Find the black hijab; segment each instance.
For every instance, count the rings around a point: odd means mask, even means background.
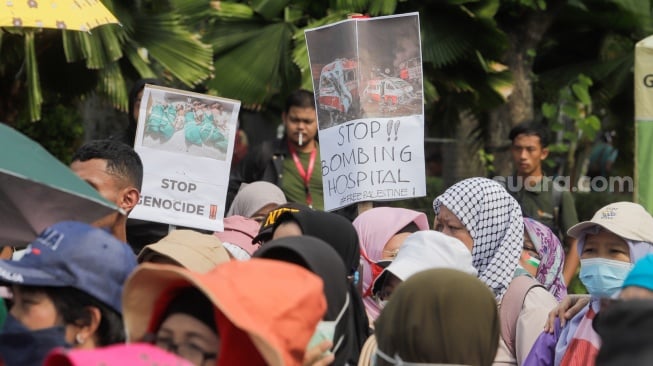
[[[275,223],[275,230],[281,224],[288,221],[294,221],[300,226],[303,235],[312,236],[322,240],[331,246],[340,256],[345,265],[347,276],[353,276],[358,269],[360,261],[360,250],[358,234],[352,224],[346,218],[330,212],[308,210],[296,212],[287,212],[282,214]],[[369,322],[362,299],[354,283],[350,281],[348,285],[348,291],[350,295],[350,304],[353,315],[353,333],[356,337],[356,360],[366,340],[370,336]]]
[[[323,240],[338,252],[347,269],[347,276],[353,275],[358,269],[360,258],[360,250],[358,236],[352,224],[346,218],[330,212],[305,210],[297,212],[284,212],[275,223],[274,231],[282,223],[290,221],[295,221],[300,227],[304,235],[312,236]]]
[[[343,341],[335,354],[334,365],[356,364],[360,353],[360,347],[355,333],[354,309],[351,299],[347,305],[347,296],[349,292],[345,267],[338,253],[324,241],[310,236],[296,236],[294,237],[285,237],[268,242],[255,252],[253,257],[279,260],[299,265],[313,272],[323,280],[325,296],[328,304],[324,320],[336,320],[343,307],[347,306],[347,310],[336,326],[333,342],[334,346],[340,338],[344,336]]]

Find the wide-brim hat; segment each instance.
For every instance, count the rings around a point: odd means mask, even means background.
[[[107,347],[92,349],[78,349],[72,350],[62,349],[58,349],[50,353],[44,362],[44,366],[83,366],[92,365],[115,366],[144,366],[148,365],[167,366],[193,366],[192,363],[153,345],[143,343],[141,344],[124,344],[114,345]]]
[[[175,230],[156,243],[145,246],[138,255],[138,262],[147,262],[152,256],[160,255],[173,260],[182,266],[196,272],[208,272],[220,263],[228,262],[230,258],[220,239],[210,234],[204,234],[191,230]]]
[[[123,295],[124,321],[128,341],[137,342],[156,329],[162,319],[158,319],[178,290],[189,287],[194,287],[201,291],[232,324],[248,334],[254,345],[269,365],[297,364],[296,356],[304,354],[306,347],[326,309],[322,280],[311,272],[299,266],[274,260],[256,258],[248,261],[233,261],[222,264],[206,274],[192,272],[178,266],[148,263],[142,264],[127,281]]]

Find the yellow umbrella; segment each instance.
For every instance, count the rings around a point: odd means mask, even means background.
[[[98,26],[113,23],[119,23],[115,16],[98,0],[5,0],[0,2],[0,27],[52,28],[56,29],[77,30],[87,32]]]

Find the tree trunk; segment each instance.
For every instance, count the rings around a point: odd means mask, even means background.
[[[503,26],[509,41],[509,47],[505,55],[503,62],[508,66],[513,78],[513,89],[505,104],[499,107],[489,115],[489,132],[486,138],[486,151],[495,155],[495,175],[507,175],[512,173],[512,167],[509,147],[510,143],[508,137],[510,129],[519,123],[533,119],[535,115],[532,80],[534,56],[532,53],[536,51],[538,45],[565,2],[561,0],[549,0],[547,11],[530,11],[520,17],[521,21],[511,17],[512,22]]]
[[[474,141],[470,137],[470,131],[474,131],[478,126],[478,121],[471,112],[467,111],[459,113],[460,120],[456,127],[455,142],[446,144],[443,148],[443,179],[446,188],[463,179],[478,176],[485,176],[486,172],[479,156],[479,144]]]

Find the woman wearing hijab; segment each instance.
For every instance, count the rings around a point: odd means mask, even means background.
[[[569,229],[568,234],[578,240],[578,248],[581,265],[579,277],[590,294],[590,302],[563,326],[556,321],[553,334],[542,333],[533,347],[525,362],[529,365],[554,365],[558,366],[593,365],[601,344],[601,340],[592,327],[592,322],[601,309],[600,298],[611,298],[618,295],[635,262],[653,252],[653,217],[640,205],[630,202],[618,202],[606,206],[598,210],[590,221],[581,222]]]
[[[476,276],[478,271],[473,267],[471,254],[461,241],[435,231],[425,230],[411,234],[404,242],[395,258],[376,280],[373,285],[373,294],[383,308],[397,288],[416,273],[435,268],[446,268],[455,269]],[[358,366],[371,366],[372,357],[377,348],[376,337],[372,335],[367,340],[362,350]]]
[[[233,261],[222,264],[206,274],[196,273],[177,266],[149,263],[142,264],[127,281],[123,295],[124,319],[128,342],[139,342],[148,341],[159,347],[176,354],[198,366],[214,365],[221,366],[241,365],[256,366],[301,366],[309,342],[326,309],[321,278],[296,265],[268,259],[253,259],[248,261]]]
[[[107,231],[79,222],[68,221],[55,224],[45,230],[29,245],[25,255],[16,261],[0,260],[0,283],[11,286],[12,298],[10,312],[0,332],[0,363],[9,366],[41,366],[49,350],[59,347],[87,349],[125,342],[125,334],[122,324],[122,308],[120,300],[124,282],[136,266],[136,258],[128,245],[118,240]]]
[[[439,268],[452,268],[476,276],[478,271],[473,267],[471,254],[461,241],[436,231],[426,230],[414,233],[407,237],[400,249],[396,257],[381,274],[373,284],[373,295],[385,304],[396,288],[413,275],[424,270]]]
[[[348,283],[348,290],[352,308],[353,316],[355,342],[356,346],[352,353],[351,359],[358,359],[358,354],[369,334],[369,323],[358,291],[355,284],[359,260],[359,252],[358,237],[351,223],[344,217],[330,212],[307,210],[294,212],[290,211],[282,213],[274,224],[273,239],[278,239],[290,236],[311,236],[322,240],[332,247],[339,255],[345,266]]]
[[[360,257],[359,261],[362,269],[362,285],[361,290],[366,311],[370,322],[374,322],[378,316],[381,310],[379,305],[372,296],[372,286],[374,281],[380,274],[383,269],[377,262],[392,260],[396,255],[399,248],[407,236],[416,231],[429,229],[428,220],[424,213],[401,208],[385,207],[377,207],[364,212],[353,221],[353,225],[358,235],[360,243]]]
[[[333,360],[333,365],[355,365],[357,360],[359,351],[356,338],[353,307],[350,301],[345,267],[337,252],[325,242],[317,238],[306,236],[295,236],[270,241],[254,254],[254,258],[263,258],[279,260],[299,265],[318,275],[324,281],[324,292],[327,302],[327,310],[308,348],[317,345],[320,341],[329,340],[333,346],[329,351],[334,355]]]
[[[259,181],[247,184],[243,184],[234,199],[226,215],[227,216],[237,215],[250,218],[260,223],[266,218],[267,214],[278,206],[287,202],[286,198],[283,192],[277,185],[263,181]]]
[[[178,265],[195,272],[199,272],[204,273],[209,271],[219,264],[230,261],[230,258],[227,250],[218,238],[209,234],[203,234],[193,230],[174,230],[157,242],[146,246],[142,249],[138,256],[138,263],[148,262]]]
[[[564,251],[558,237],[545,225],[531,218],[524,218],[524,245],[520,262],[520,267],[539,282],[555,297],[557,301],[561,301],[567,294],[567,288],[565,284],[563,275]]]
[[[445,364],[490,366],[494,360],[499,339],[499,319],[493,295],[482,282],[473,276],[456,270],[440,268],[420,272],[411,277],[399,287],[377,320],[375,332],[378,343],[374,365],[381,366],[418,364],[423,365],[441,365]]]
[[[434,224],[435,229],[462,241],[471,252],[474,266],[478,271],[478,278],[491,289],[497,302],[502,308],[502,337],[494,364],[521,365],[545,325],[549,311],[557,305],[555,298],[544,287],[536,286],[536,282],[522,276],[515,276],[524,243],[524,227],[521,208],[515,199],[497,182],[484,178],[469,178],[455,184],[434,200],[435,219]],[[509,286],[513,283],[511,294],[506,301],[503,301]]]

